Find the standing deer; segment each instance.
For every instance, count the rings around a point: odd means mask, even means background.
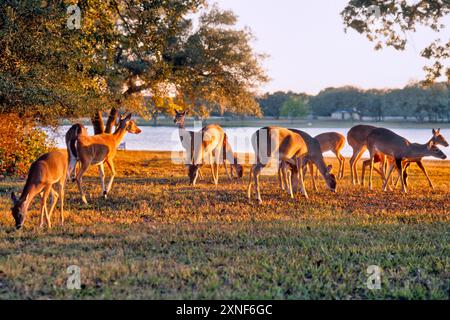
[[[104,199],[106,198],[111,189],[116,172],[113,160],[116,154],[118,148],[125,135],[128,133],[137,134],[141,133],[141,128],[140,130],[132,119],[131,121],[131,113],[126,116],[120,116],[119,122],[116,131],[112,134],[105,133],[93,136],[81,135],[78,138],[76,146],[76,150],[81,166],[79,171],[76,176],[76,179],[83,203],[88,204],[82,188],[82,179],[84,174],[92,164],[99,166],[99,171]],[[105,189],[105,179],[104,166],[105,162],[111,170],[111,177],[107,187]]]
[[[416,163],[425,176],[428,182],[431,189],[434,189],[434,186],[422,161],[423,157],[415,159],[409,159],[403,162],[404,170],[404,177],[405,185],[408,186],[407,179],[407,170],[411,163]],[[432,137],[428,143],[436,146],[439,145],[446,147],[450,146],[441,133],[439,129],[432,129]],[[389,157],[385,159],[384,155],[380,153],[376,153],[374,156],[374,163],[381,163],[381,167],[384,167],[387,159],[388,165],[395,160]],[[363,162],[362,180],[362,184],[364,185],[365,175],[366,168],[370,166],[370,159]],[[381,172],[379,172],[384,180],[385,180],[384,174]],[[397,186],[399,180],[399,176],[394,186]]]
[[[85,126],[81,124],[75,124],[69,129],[65,135],[66,144],[69,160],[69,166],[67,172],[67,178],[69,181],[73,171],[74,174],[72,180],[74,182],[76,178],[76,165],[79,160],[77,150],[77,143],[79,135],[88,135],[87,130]]]
[[[252,184],[255,183],[255,194],[259,202],[262,203],[259,178],[261,170],[267,166],[271,159],[277,159],[296,168],[290,176],[286,177],[282,177],[280,181],[292,178],[292,181],[287,181],[287,184],[291,198],[294,197],[293,193],[300,187],[301,194],[308,198],[303,179],[303,170],[299,170],[303,159],[308,156],[312,162],[316,165],[323,176],[329,188],[332,192],[336,192],[336,178],[331,172],[331,166],[326,167],[318,141],[302,131],[293,129],[288,129],[277,127],[266,127],[259,130],[252,135],[252,144],[255,154],[256,160],[256,164],[252,166],[249,176],[248,193],[248,198],[251,199],[251,192]]]
[[[30,167],[26,183],[19,199],[12,191],[11,198],[13,203],[12,214],[15,221],[16,229],[20,229],[24,224],[30,204],[36,195],[41,194],[41,206],[40,227],[43,227],[44,221],[44,213],[46,219],[48,228],[51,228],[51,216],[57,202],[58,197],[60,199],[61,221],[62,226],[64,222],[64,189],[66,178],[68,162],[68,158],[66,153],[62,151],[53,151],[43,155],[36,160]],[[47,210],[47,200],[50,194],[52,195],[50,210]],[[52,188],[57,184],[57,192]]]
[[[432,140],[425,144],[411,143],[406,139],[387,129],[383,128],[377,128],[370,133],[367,140],[367,144],[370,154],[370,166],[369,189],[373,191],[373,186],[372,182],[373,178],[374,155],[379,152],[393,159],[383,185],[383,190],[386,191],[389,180],[395,165],[397,168],[401,183],[403,193],[407,193],[407,190],[404,178],[404,170],[403,161],[419,159],[423,157],[430,156],[442,159],[447,159],[446,155],[437,147]]]
[[[189,167],[189,171],[188,175],[190,180],[191,185],[195,186],[199,173],[200,168],[203,164],[203,161],[206,157],[211,166],[211,170],[213,178],[214,184],[218,186],[219,176],[219,168],[221,159],[224,163],[226,172],[229,178],[231,179],[227,169],[227,161],[230,161],[232,167],[236,172],[239,179],[243,174],[243,167],[239,164],[236,156],[233,152],[229,143],[227,136],[221,127],[216,124],[212,124],[205,127],[199,132],[194,134],[192,137],[191,143],[193,151],[192,161]]]
[[[357,171],[357,164],[360,159],[367,148],[367,139],[369,135],[376,127],[368,125],[357,125],[350,129],[347,135],[347,143],[351,146],[353,150],[353,154],[350,160],[350,165],[351,179],[353,184],[359,184],[359,179]]]

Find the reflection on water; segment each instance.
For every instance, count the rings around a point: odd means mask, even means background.
[[[183,151],[178,134],[178,129],[175,127],[139,127],[143,130],[140,135],[128,134],[125,136],[126,148],[129,150],[166,151]],[[250,140],[252,134],[260,128],[245,127],[240,128],[224,128],[235,151],[240,152],[253,152]],[[412,142],[425,143],[432,137],[431,129],[419,129],[409,128],[407,129],[391,129],[396,133],[406,138]],[[345,137],[349,129],[337,128],[309,128],[296,128],[306,132],[313,136],[326,132],[332,131],[342,133]],[[56,140],[58,147],[65,148],[64,134],[71,126],[62,126],[56,134],[50,133]],[[352,150],[350,146],[346,145],[341,153],[346,157],[352,156]],[[441,132],[450,142],[450,129],[442,129]],[[450,157],[450,148],[441,147],[444,153]],[[93,134],[93,127],[87,126],[89,134]],[[325,155],[332,155],[331,153]]]

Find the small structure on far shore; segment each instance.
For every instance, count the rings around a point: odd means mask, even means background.
[[[335,120],[353,120],[357,121],[361,118],[359,113],[353,110],[345,109],[341,109],[343,110],[338,110],[334,112],[331,114],[331,118]]]

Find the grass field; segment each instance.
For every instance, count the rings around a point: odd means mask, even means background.
[[[318,193],[311,190],[309,178],[307,182],[310,199],[298,197],[294,201],[279,191],[276,177],[264,177],[262,189],[263,205],[248,201],[245,193],[248,170],[243,181],[228,181],[222,171],[220,187],[212,186],[209,170],[203,170],[206,179],[195,188],[188,187],[184,167],[170,164],[169,153],[119,152],[116,164],[118,172],[110,199],[103,201],[96,169],[91,169],[85,181],[86,191],[91,195],[90,206],[82,205],[74,183],[69,185],[66,197],[66,225],[59,226],[59,210],[53,217],[54,228],[49,231],[38,228],[37,200],[22,230],[16,233],[10,213],[9,192],[22,190],[24,180],[0,180],[0,299],[116,298],[177,299],[181,298],[252,299],[449,299],[450,241],[450,162],[426,162],[436,187],[432,192],[414,165],[410,178],[411,187],[408,195],[381,192],[378,176],[374,192],[350,184],[348,170],[337,194],[330,194],[321,180]],[[82,290],[66,289],[67,269],[71,264],[81,267]],[[369,265],[377,265],[382,269],[380,290],[368,290],[366,283],[368,276],[366,270]],[[336,165],[337,161],[326,159]]]

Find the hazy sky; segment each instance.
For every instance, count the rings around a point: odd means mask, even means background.
[[[342,19],[340,15],[348,0],[215,0],[222,9],[232,9],[239,17],[239,26],[249,26],[257,39],[253,45],[258,52],[268,53],[270,57],[265,61],[264,66],[272,80],[269,84],[263,87],[261,91],[290,90],[315,94],[324,88],[332,86],[353,85],[364,88],[383,88],[402,87],[412,80],[420,80],[424,78],[423,68],[429,61],[420,57],[419,52],[437,37],[447,41],[450,37],[450,17],[446,18],[444,22],[447,27],[443,32],[437,33],[423,29],[409,35],[408,50],[400,52],[386,48],[381,51],[374,51],[374,45],[363,36],[351,30],[345,33]]]

